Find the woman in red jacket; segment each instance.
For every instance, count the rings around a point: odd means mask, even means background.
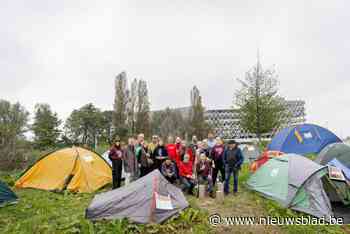
[[[183,190],[188,192],[188,194],[193,195],[193,189],[195,186],[195,181],[193,175],[193,165],[188,154],[185,154],[184,157],[183,161],[179,161],[178,165],[179,169],[179,172],[180,180],[183,185]]]
[[[178,162],[178,158],[176,146],[173,142],[173,137],[169,136],[168,139],[168,141],[166,147],[167,152],[168,156],[172,161],[176,163]]]

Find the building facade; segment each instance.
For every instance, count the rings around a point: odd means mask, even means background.
[[[247,140],[251,140],[256,138],[255,134],[252,134],[240,128],[238,119],[237,114],[237,110],[233,109],[214,109],[205,111],[205,118],[207,122],[211,125],[215,134],[225,139],[238,139],[242,141]],[[288,118],[285,125],[287,126],[299,124],[304,123],[306,114],[305,109],[305,102],[298,100],[294,100],[290,101],[285,101],[287,112]],[[269,138],[275,133],[271,132],[262,136],[264,138]]]

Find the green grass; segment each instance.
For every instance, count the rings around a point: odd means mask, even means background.
[[[283,208],[275,202],[264,198],[257,194],[248,190],[244,185],[245,181],[249,178],[249,173],[247,165],[244,165],[240,174],[240,195],[237,197],[230,196],[225,198],[224,204],[216,204],[215,200],[207,200],[212,203],[213,208],[203,207],[202,201],[197,200],[195,197],[188,197],[191,207],[183,212],[177,217],[171,219],[161,225],[137,225],[130,223],[126,220],[116,221],[102,221],[93,223],[85,218],[85,210],[95,194],[73,194],[66,192],[60,194],[44,191],[29,189],[15,190],[20,199],[17,204],[0,208],[0,233],[93,233],[191,233],[230,233],[234,230],[244,233],[248,232],[247,228],[242,227],[239,229],[231,227],[228,232],[224,232],[220,229],[209,226],[207,219],[208,215],[214,213],[226,212],[225,215],[232,215],[237,214],[244,216],[251,214],[266,215],[277,217],[282,217],[301,216],[302,214]],[[344,233],[344,228],[336,226],[283,226],[270,230],[280,233]],[[0,172],[0,179],[13,186],[15,180],[20,172],[14,172],[10,174]],[[269,233],[265,227],[264,232],[256,231],[250,231],[250,233]],[[104,189],[109,190],[110,186]]]
[[[85,218],[85,210],[93,198],[94,194],[72,194],[67,192],[61,193],[56,193],[31,189],[24,189],[20,190],[14,190],[20,199],[18,203],[1,208],[0,213],[0,233],[69,233],[170,233],[174,232],[183,233],[207,233],[211,231],[210,225],[206,222],[208,214],[204,211],[197,208],[188,208],[178,216],[169,220],[162,225],[137,225],[129,223],[127,220],[117,221],[103,221],[93,223]],[[0,173],[1,179],[9,184],[14,184],[15,176],[3,173]],[[106,190],[110,190],[109,186]]]

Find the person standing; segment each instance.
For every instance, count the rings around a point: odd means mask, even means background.
[[[208,136],[207,142],[209,150],[211,150],[216,144],[215,137],[214,139],[214,135],[211,131],[210,133],[209,131]]]
[[[155,167],[160,170],[161,170],[162,163],[163,163],[168,156],[168,154],[163,142],[162,139],[160,139],[158,145],[155,149],[153,153],[152,159],[153,157],[155,161]]]
[[[200,154],[204,153],[206,156],[207,157],[209,158],[210,156],[210,149],[208,143],[208,141],[206,140],[204,140],[203,139],[202,144],[200,148]]]
[[[225,175],[224,158],[225,146],[224,148],[223,142],[221,138],[217,137],[216,140],[216,145],[212,148],[211,152],[210,157],[213,161],[213,165],[214,167],[212,171],[212,177],[214,186],[218,178],[217,177],[219,171],[221,175],[221,181],[222,183],[225,179]]]
[[[158,145],[159,141],[159,137],[157,135],[153,135],[152,137],[152,141],[151,142],[148,146],[148,153],[151,155],[155,154],[154,153],[154,151]]]
[[[178,159],[177,151],[176,146],[173,141],[173,137],[169,136],[168,139],[168,141],[166,147],[167,152],[168,156],[173,162],[177,163]]]
[[[196,160],[195,160],[197,155],[198,145],[198,141],[197,136],[193,135],[195,136],[192,136],[192,141],[190,145],[189,146],[189,150],[193,151],[191,153],[193,158],[193,162],[194,164]]]
[[[121,186],[122,172],[123,160],[123,150],[122,150],[119,137],[116,137],[115,141],[109,152],[109,158],[112,162],[112,175],[113,185],[113,189],[118,188]]]
[[[125,183],[126,185],[133,181],[137,178],[137,161],[135,155],[135,139],[132,137],[131,136],[128,140],[128,144],[125,151],[124,152],[124,165],[125,179]]]
[[[140,177],[141,177],[145,176],[148,172],[149,165],[148,162],[147,152],[145,151],[144,144],[144,136],[143,134],[139,134],[137,139],[137,143],[135,147],[135,155],[137,159],[138,165],[140,172]]]
[[[226,195],[229,194],[229,184],[231,176],[233,173],[234,187],[233,191],[235,195],[236,194],[238,190],[238,177],[239,171],[244,160],[243,155],[240,148],[239,148],[237,143],[233,140],[228,141],[228,146],[224,153],[225,176],[224,192]]]

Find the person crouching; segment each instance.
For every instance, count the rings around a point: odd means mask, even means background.
[[[176,171],[176,167],[174,162],[173,162],[168,158],[162,163],[161,168],[161,172],[164,177],[172,184],[175,183],[175,182],[177,178]]]
[[[179,170],[180,180],[183,185],[183,190],[188,192],[188,194],[193,195],[193,189],[195,186],[195,181],[193,175],[193,170],[192,165],[193,165],[188,154],[185,154],[184,157],[183,161],[179,161],[179,166],[178,164]]]
[[[123,155],[123,151],[121,147],[120,140],[118,137],[115,139],[115,143],[112,146],[109,152],[109,158],[112,162],[112,173],[113,185],[113,189],[118,188],[121,186],[122,174],[122,169],[123,159],[122,161]]]
[[[212,165],[211,160],[207,158],[205,154],[204,153],[200,155],[200,159],[197,163],[196,165],[196,169],[198,181],[199,184],[207,183],[208,184],[208,188],[207,191],[212,197],[213,187],[213,182],[211,174],[212,172]]]

